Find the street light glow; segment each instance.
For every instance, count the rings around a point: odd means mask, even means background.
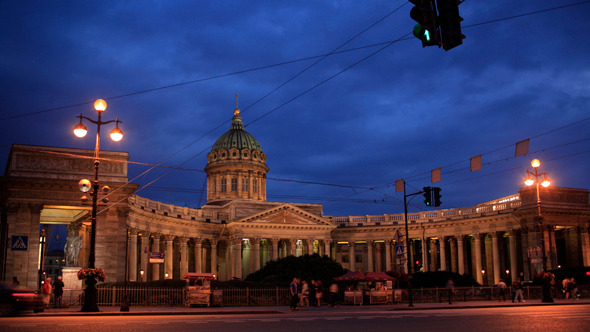
[[[105,100],[101,99],[97,99],[94,103],[94,107],[96,111],[101,112],[105,111],[107,107],[107,104]]]
[[[531,163],[531,166],[534,168],[538,168],[540,165],[540,161],[537,159],[533,159]]]
[[[528,175],[524,182],[527,186],[532,186],[530,185],[534,184],[534,180],[530,177]]]
[[[79,121],[81,122],[77,125],[75,127],[73,130],[74,134],[78,137],[81,138],[85,137],[87,133],[87,129],[82,122],[82,120]]]

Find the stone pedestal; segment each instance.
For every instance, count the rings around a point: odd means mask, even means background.
[[[66,267],[62,268],[62,280],[64,283],[64,289],[73,290],[81,290],[82,288],[82,280],[79,280],[77,276],[78,271],[83,268],[81,267]]]

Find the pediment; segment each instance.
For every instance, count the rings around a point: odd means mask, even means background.
[[[279,224],[302,225],[333,226],[333,224],[321,217],[299,208],[291,204],[286,203],[281,205],[255,214],[238,220],[237,222],[267,224]]]

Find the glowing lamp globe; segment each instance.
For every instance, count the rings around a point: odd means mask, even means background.
[[[105,111],[107,107],[107,104],[105,100],[101,99],[97,99],[94,103],[94,107],[96,111],[101,112]]]

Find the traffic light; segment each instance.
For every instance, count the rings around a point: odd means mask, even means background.
[[[462,44],[462,40],[466,37],[461,32],[461,22],[464,19],[459,16],[459,11],[458,7],[461,2],[458,0],[437,0],[441,38],[443,49],[447,51]]]
[[[435,3],[434,0],[408,0],[415,5],[410,12],[410,17],[417,22],[413,30],[414,36],[422,41],[423,47],[440,45],[440,35],[438,27]]]
[[[434,194],[434,206],[436,207],[440,206],[442,202],[440,200],[441,196],[440,194],[441,188],[437,187],[435,187],[433,188]]]
[[[424,200],[425,205],[427,206],[431,206],[432,204],[432,191],[431,193],[432,188],[430,187],[423,187],[423,191],[424,191],[423,195],[425,199]]]

